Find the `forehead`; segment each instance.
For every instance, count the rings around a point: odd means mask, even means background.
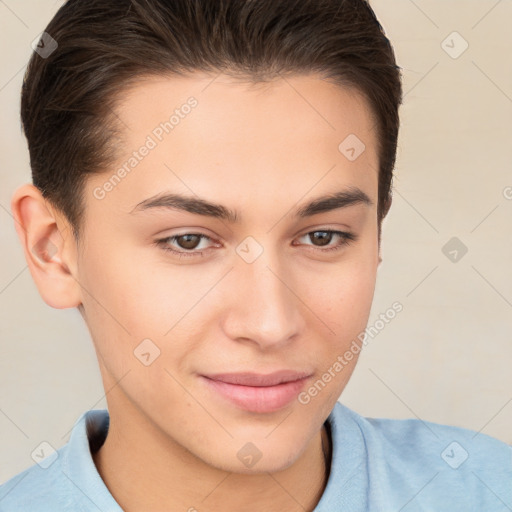
[[[349,130],[362,136],[370,135],[374,128],[375,120],[367,101],[357,89],[338,86],[316,74],[284,76],[265,82],[255,82],[226,75],[197,72],[186,76],[171,75],[143,77],[127,89],[121,92],[116,113],[121,119],[124,139],[128,144],[138,142],[131,135],[139,136],[141,131],[151,133],[157,125],[171,119],[173,113],[179,114],[180,120],[184,118],[180,111],[191,98],[197,101],[197,107],[193,107],[193,114],[187,123],[176,123],[176,119],[170,124],[182,124],[180,131],[185,132],[188,125],[197,135],[208,134],[206,141],[222,137],[240,137],[256,131],[260,137],[266,131],[269,142],[277,131],[292,141],[294,135],[298,138],[302,135],[324,137],[326,133],[337,132],[338,137]]]
[[[115,114],[119,119],[122,143],[116,164],[104,173],[90,177],[89,189],[100,186],[113,177],[105,201],[126,213],[142,200],[161,191],[173,190],[215,199],[219,196],[232,200],[260,198],[268,202],[284,192],[297,201],[311,188],[317,194],[326,192],[331,187],[357,186],[376,199],[378,165],[376,124],[365,99],[357,90],[340,87],[315,75],[297,75],[278,78],[266,83],[252,83],[221,74],[195,74],[187,76],[145,77],[120,95]]]

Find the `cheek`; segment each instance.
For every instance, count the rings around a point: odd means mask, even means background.
[[[312,304],[312,308],[320,319],[320,323],[315,322],[322,330],[321,342],[315,344],[314,355],[318,371],[317,380],[305,392],[303,397],[312,409],[320,409],[327,415],[345,388],[354,370],[362,348],[362,334],[366,328],[372,304],[376,274],[376,270],[372,265],[361,261],[340,266],[337,272],[332,272],[329,278],[318,280],[313,290],[308,291],[308,304]]]
[[[196,349],[195,339],[204,314],[205,300],[201,301],[218,278],[211,275],[202,277],[194,273],[192,266],[174,267],[166,264],[162,257],[154,250],[127,248],[118,243],[104,251],[89,250],[84,256],[80,269],[80,281],[90,293],[83,293],[83,299],[89,328],[97,349],[112,375],[121,376],[131,367],[140,370],[142,365],[136,358],[137,352],[157,354],[153,368],[160,366],[180,366],[188,353]],[[108,253],[108,259],[102,255]],[[179,342],[186,339],[186,343]]]
[[[126,363],[126,359],[133,356],[133,350],[145,338],[152,338],[156,334],[161,335],[163,330],[170,327],[163,325],[163,318],[159,325],[154,318],[156,296],[153,292],[153,280],[157,277],[146,274],[143,262],[130,257],[129,252],[117,244],[106,245],[91,244],[90,248],[84,253],[80,262],[78,278],[82,287],[82,301],[84,305],[87,324],[97,348],[106,360],[111,361],[122,369]]]
[[[80,267],[80,281],[90,293],[84,293],[84,300],[92,314],[103,322],[102,331],[106,327],[110,326],[135,339],[157,332],[161,335],[171,327],[174,317],[188,286],[182,286],[179,279],[163,266],[148,259],[148,250],[134,250],[134,247],[125,246],[119,241],[101,250],[92,248],[84,254]]]
[[[325,272],[316,272],[313,281],[313,285],[308,287],[303,293],[319,316],[335,333],[330,332],[338,341],[354,334],[353,330],[364,329],[369,316],[374,294],[377,268],[377,256],[368,248],[366,254],[363,250],[355,252],[347,259],[331,265]]]

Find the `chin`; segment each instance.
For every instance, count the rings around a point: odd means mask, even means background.
[[[252,442],[244,440],[231,440],[225,450],[225,452],[219,452],[202,457],[205,462],[224,471],[241,474],[253,474],[253,475],[279,472],[285,470],[291,466],[297,461],[304,450],[305,446],[298,450],[297,443],[291,443],[290,438],[286,440],[276,438],[275,443],[264,442],[263,440]]]
[[[225,470],[235,473],[247,475],[261,475],[271,473],[277,473],[286,470],[295,463],[299,454],[295,453],[289,454],[285,454],[281,457],[277,456],[267,457],[263,456],[251,467],[247,467],[237,459],[232,464],[228,465],[231,466]]]

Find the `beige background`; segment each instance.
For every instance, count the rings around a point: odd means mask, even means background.
[[[364,416],[420,419],[466,427],[498,438],[512,444],[512,143],[512,30],[512,3],[507,0],[373,0],[372,5],[394,46],[399,64],[403,69],[405,98],[401,113],[402,124],[396,168],[394,203],[383,230],[383,254],[369,326],[397,300],[404,309],[369,342],[341,401]],[[16,187],[30,180],[28,153],[19,122],[19,96],[23,73],[31,52],[30,45],[62,3],[54,0],[0,0],[0,107],[2,115],[0,146],[0,318],[0,483],[32,464],[31,453],[43,440],[58,448],[69,439],[70,429],[83,411],[107,406],[92,345],[78,310],[54,310],[43,302],[31,278],[14,228],[9,201]],[[441,250],[453,236],[467,247],[468,252],[453,263]],[[466,40],[470,46],[459,56]]]

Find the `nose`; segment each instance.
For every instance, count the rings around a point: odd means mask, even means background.
[[[294,341],[304,328],[304,321],[300,308],[304,308],[304,298],[300,297],[294,289],[297,285],[291,271],[286,271],[278,256],[270,258],[267,250],[256,261],[249,263],[242,260],[237,262],[230,278],[230,288],[226,292],[229,296],[224,316],[223,329],[227,336],[236,341],[254,343],[262,349],[278,349]]]

